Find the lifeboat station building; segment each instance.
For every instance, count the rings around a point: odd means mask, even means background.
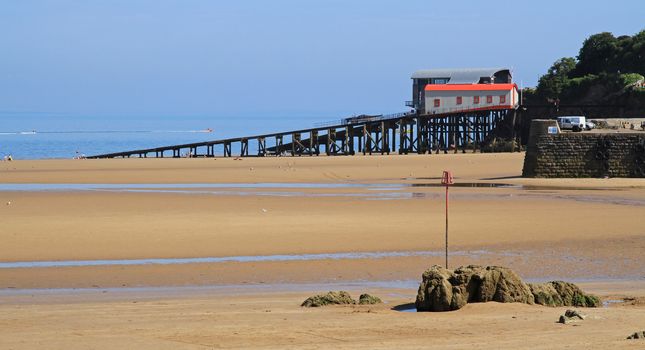
[[[510,68],[499,67],[496,68],[431,69],[419,70],[412,75],[413,84],[412,101],[407,101],[406,105],[415,109],[418,114],[424,115],[499,109],[511,109],[517,107],[518,101],[517,85],[513,84]]]

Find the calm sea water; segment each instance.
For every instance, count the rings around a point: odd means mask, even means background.
[[[249,118],[211,117],[193,117],[189,118],[171,117],[120,117],[116,118],[35,116],[13,115],[0,115],[0,158],[10,154],[15,159],[72,158],[77,154],[90,155],[169,145],[213,140],[279,131],[293,130],[310,127],[319,122],[341,118],[299,117],[253,117]]]

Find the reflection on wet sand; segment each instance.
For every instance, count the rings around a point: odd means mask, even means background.
[[[352,197],[370,200],[382,200],[440,198],[439,192],[410,192],[410,189],[421,188],[442,188],[441,183],[353,183],[210,183],[188,184],[177,183],[171,184],[88,184],[84,183],[66,184],[27,183],[19,184],[0,184],[0,191],[14,192],[85,191],[143,193],[192,194],[203,194],[221,196],[259,196],[282,197]],[[453,198],[464,200],[491,199],[516,199],[512,196],[603,203],[619,205],[645,206],[645,199],[610,196],[605,195],[601,196],[569,194],[568,191],[615,191],[619,192],[629,190],[622,187],[586,187],[564,186],[546,186],[483,182],[458,182],[450,186],[459,189],[507,189],[511,192],[459,192],[451,194]],[[632,187],[628,189],[639,189],[642,187]]]

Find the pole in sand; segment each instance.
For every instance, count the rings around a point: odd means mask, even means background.
[[[449,186],[454,183],[452,172],[448,170],[449,171],[443,171],[442,180],[442,185],[445,185],[446,190],[445,209],[445,266],[448,270],[448,229],[449,195]]]

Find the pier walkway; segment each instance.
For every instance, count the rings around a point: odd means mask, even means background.
[[[517,110],[489,110],[470,113],[449,113],[438,115],[420,115],[412,113],[405,113],[345,119],[334,122],[324,123],[312,128],[258,135],[127,151],[90,156],[86,158],[174,157],[222,157],[281,156],[325,155],[386,154],[396,152],[400,154],[441,152],[471,150],[475,153],[488,138],[500,135],[507,139],[516,139],[520,129],[520,118]]]

